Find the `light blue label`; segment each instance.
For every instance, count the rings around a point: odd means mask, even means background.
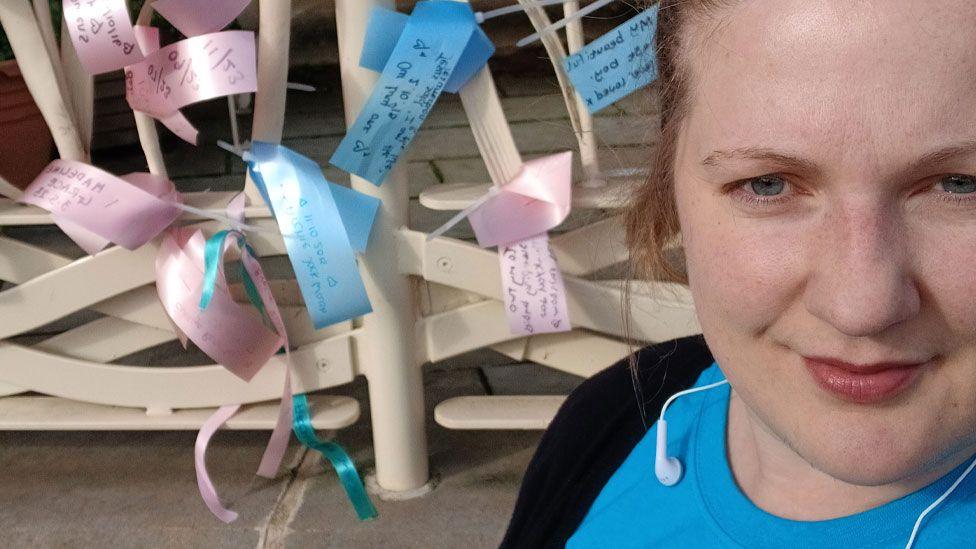
[[[356,121],[351,127],[330,160],[332,165],[380,185],[414,137],[439,96],[449,83],[472,71],[474,67],[481,68],[487,60],[484,51],[478,47],[469,48],[472,38],[479,29],[469,6],[465,3],[443,0],[432,0],[418,3],[385,63],[381,77]],[[367,63],[373,65],[381,61],[383,47],[370,48]],[[386,16],[380,23],[372,22],[371,28],[385,21],[394,30],[401,19]]]
[[[367,28],[366,38],[360,59],[360,66],[379,72],[383,71],[398,41],[405,30],[409,17],[401,13],[379,8],[373,8]],[[443,89],[451,93],[456,93],[483,67],[494,52],[494,45],[480,27],[476,27],[457,63],[451,76]]]
[[[564,60],[564,67],[574,86],[591,112],[595,113],[635,91],[648,85],[659,77],[654,43],[659,7],[655,5],[619,26]]]
[[[355,250],[364,250],[379,206],[379,199],[328,182],[315,162],[285,147],[271,143],[253,142],[249,170],[262,195],[268,200],[280,228],[294,272],[311,318],[316,329],[369,313],[372,309],[357,265]]]

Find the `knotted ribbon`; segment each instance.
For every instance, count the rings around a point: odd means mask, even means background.
[[[50,212],[53,221],[87,253],[93,255],[113,242],[133,251],[151,240],[174,222],[184,211],[226,223],[241,229],[256,230],[226,217],[186,205],[170,180],[162,176],[138,172],[119,177],[80,161],[59,159],[51,162],[25,190],[19,201],[23,203],[38,206]]]
[[[498,189],[497,193],[468,215],[480,247],[484,248],[514,243],[546,232],[562,223],[571,212],[572,174],[572,152],[565,152],[525,162],[516,177]]]

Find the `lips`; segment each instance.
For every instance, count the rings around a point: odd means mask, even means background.
[[[877,403],[894,398],[909,388],[928,362],[890,362],[866,364],[854,364],[828,358],[803,356],[805,366],[819,386],[833,395],[850,402],[861,404]]]

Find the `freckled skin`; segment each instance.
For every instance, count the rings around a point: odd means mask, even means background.
[[[915,161],[932,151],[976,137],[976,8],[969,1],[845,0],[745,0],[693,28],[689,51],[693,61],[690,111],[680,132],[675,168],[676,196],[692,291],[704,334],[734,389],[729,426],[730,460],[741,488],[762,508],[788,518],[821,519],[853,513],[895,499],[934,480],[976,452],[976,202],[949,204],[932,184],[943,174],[976,174],[976,151],[922,166]],[[800,354],[832,357],[855,363],[936,359],[910,388],[891,400],[872,404],[848,403],[820,389],[802,364]],[[789,182],[785,203],[757,205],[737,200],[730,183],[771,173],[780,174]],[[702,163],[713,151],[748,148],[774,149],[808,161],[802,168],[777,161],[734,158],[707,166]]]

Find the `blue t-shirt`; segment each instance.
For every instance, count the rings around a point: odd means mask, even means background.
[[[654,474],[656,426],[650,429],[600,492],[580,526],[567,543],[567,548],[696,548],[743,547],[751,549],[772,548],[904,548],[918,515],[944,492],[970,464],[969,460],[929,486],[882,506],[854,515],[831,520],[807,522],[779,518],[756,507],[736,485],[726,455],[726,427],[730,388],[725,385],[677,399],[667,410],[669,454],[681,460],[684,467],[683,478],[673,487],[662,486]],[[974,470],[948,498],[925,517],[914,545],[915,549],[976,547],[976,474]],[[721,381],[724,376],[715,364],[701,374],[695,386]]]

